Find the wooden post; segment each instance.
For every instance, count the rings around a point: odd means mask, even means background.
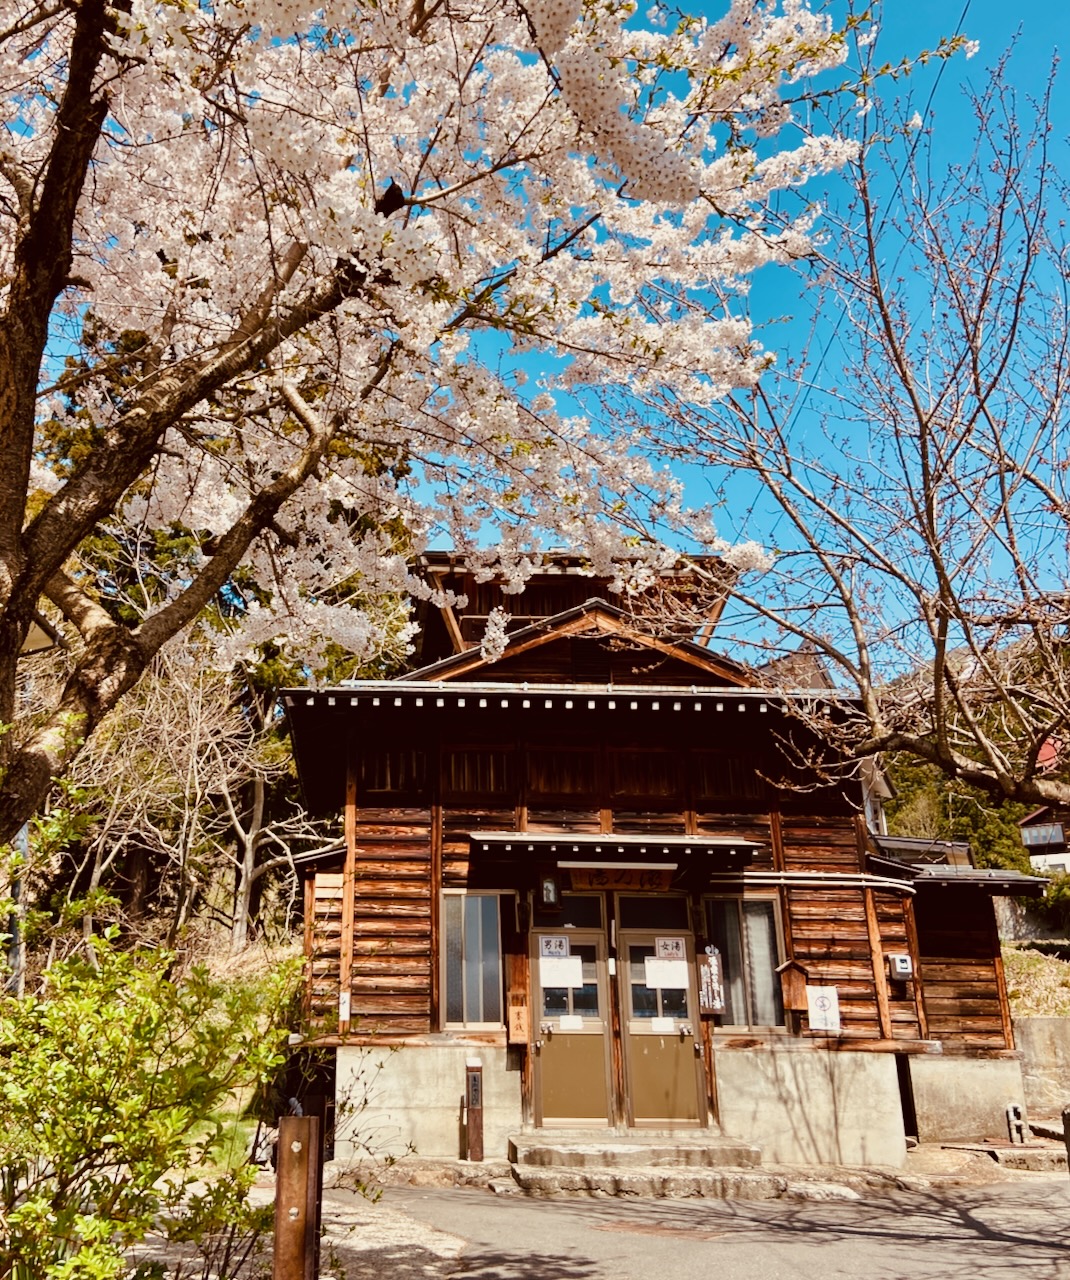
[[[315,1280],[319,1273],[318,1264],[322,1168],[320,1120],[315,1116],[284,1116],[279,1121],[273,1263],[273,1280]]]
[[[865,914],[875,988],[879,1027],[882,1038],[889,1039],[893,1038],[893,1031],[883,949],[873,890],[867,886],[863,891]]]
[[[466,1106],[467,1160],[475,1162],[482,1162],[484,1157],[483,1123],[483,1093],[482,1064],[480,1059],[474,1058],[466,1060],[466,1088],[465,1092]]]
[[[344,823],[345,845],[345,861],[343,881],[338,1010],[338,1032],[343,1036],[350,1030],[353,957],[354,953],[357,785],[356,780],[356,753],[351,737],[347,754],[347,768]]]

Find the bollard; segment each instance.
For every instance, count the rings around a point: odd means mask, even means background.
[[[476,1058],[466,1060],[466,1090],[465,1094],[467,1121],[467,1157],[469,1161],[481,1162],[484,1157],[482,1067],[481,1060]]]
[[[1027,1140],[1027,1130],[1021,1106],[1013,1103],[1007,1105],[1005,1114],[1007,1123],[1009,1141],[1014,1144],[1024,1144]]]
[[[273,1266],[273,1280],[316,1280],[318,1269],[320,1198],[321,1142],[319,1117],[283,1116],[279,1122]]]

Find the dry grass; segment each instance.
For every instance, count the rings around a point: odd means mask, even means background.
[[[1070,1016],[1070,962],[1046,955],[1034,949],[1005,946],[1003,952],[1008,990],[1012,1014],[1018,1017],[1033,1016]]]

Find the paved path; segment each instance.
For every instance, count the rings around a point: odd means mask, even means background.
[[[844,1202],[640,1201],[496,1197],[484,1190],[388,1188],[377,1206],[345,1191],[329,1191],[325,1207],[330,1237],[347,1280],[675,1280],[957,1280],[1070,1280],[1070,1179],[1065,1175],[1020,1174],[1010,1181],[985,1186],[945,1187]]]

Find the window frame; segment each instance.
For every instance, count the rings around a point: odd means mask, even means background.
[[[441,891],[441,939],[439,965],[441,995],[439,1025],[441,1030],[484,1031],[500,1031],[506,1028],[507,994],[505,984],[505,960],[503,914],[506,898],[512,902],[515,910],[516,894],[514,890],[473,890],[448,888]],[[500,1017],[497,1021],[453,1020],[449,1019],[449,949],[447,900],[460,899],[462,903],[461,912],[462,931],[461,946],[462,975],[461,980],[462,1005],[466,1004],[467,981],[465,972],[467,965],[465,954],[465,919],[464,904],[469,898],[494,899],[497,905],[495,916],[497,927],[497,987],[499,998]],[[486,981],[481,973],[480,990],[485,987]],[[463,1008],[462,1013],[467,1015],[467,1008]]]
[[[738,941],[742,958],[743,1002],[746,1021],[725,1021],[727,1015],[714,1015],[713,1030],[715,1034],[763,1033],[773,1034],[788,1031],[787,1014],[783,1004],[779,970],[785,959],[785,939],[783,923],[783,909],[780,894],[773,890],[745,889],[733,892],[702,894],[702,922],[708,944],[714,944],[711,905],[715,902],[733,901],[737,906]],[[775,957],[770,972],[771,988],[780,1021],[772,1023],[751,1022],[750,1017],[753,983],[746,936],[744,904],[758,902],[771,904],[775,949]],[[722,980],[727,987],[728,975],[722,966]]]

